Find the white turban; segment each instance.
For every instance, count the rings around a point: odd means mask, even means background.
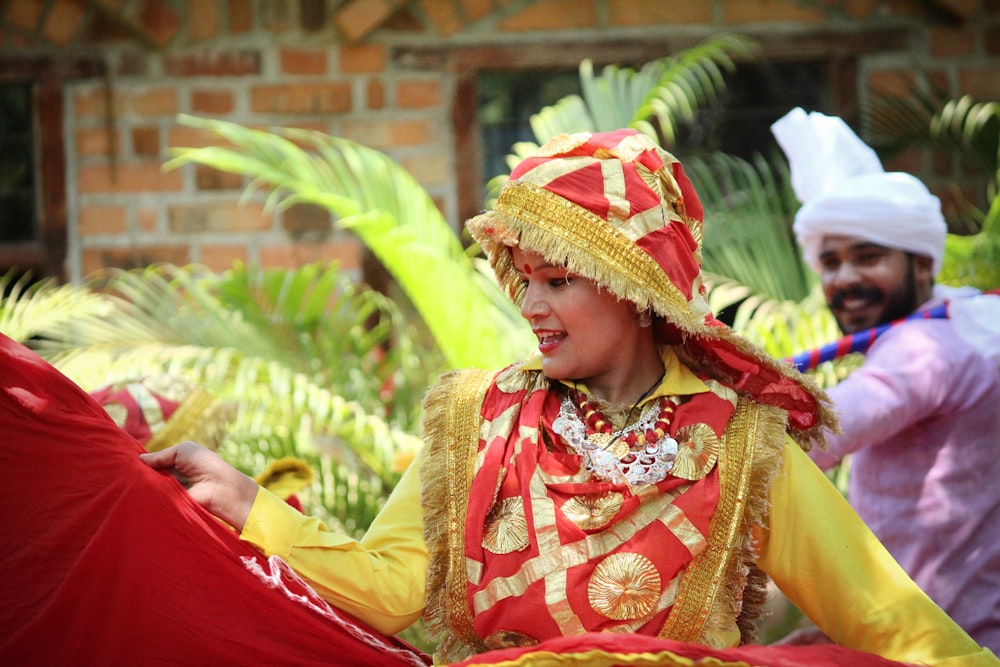
[[[918,178],[902,172],[885,172],[877,155],[841,119],[816,112],[808,113],[797,107],[773,124],[771,130],[789,160],[793,188],[802,205],[796,216],[793,228],[807,263],[819,273],[819,250],[823,237],[833,235],[858,237],[883,246],[931,257],[935,276],[941,268],[947,229],[939,201]]]

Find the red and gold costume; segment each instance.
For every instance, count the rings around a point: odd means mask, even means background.
[[[953,667],[999,665],[908,579],[799,447],[835,425],[822,394],[796,371],[767,357],[713,318],[704,299],[700,268],[701,207],[678,162],[637,132],[559,136],[514,170],[494,209],[468,224],[514,302],[524,295],[508,249],[518,244],[592,281],[650,315],[665,373],[641,409],[645,430],[618,420],[609,439],[604,422],[616,420],[585,388],[549,380],[534,359],[496,373],[470,370],[448,374],[425,400],[425,447],[361,541],[338,535],[262,488],[238,536],[197,505],[174,479],[139,462],[140,446],[113,423],[96,402],[31,353],[0,336],[0,433],[0,482],[7,493],[1,514],[0,656],[18,664],[116,663],[421,665],[426,657],[389,637],[425,615],[428,627],[441,641],[437,661],[473,665],[754,665],[777,667],[805,664],[879,667],[896,661]],[[842,647],[748,647],[764,589],[763,571]],[[48,472],[40,491],[36,472]]]

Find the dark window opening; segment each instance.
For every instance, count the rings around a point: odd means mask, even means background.
[[[33,123],[33,106],[31,85],[26,83],[0,84],[0,243],[12,243],[38,240],[38,206],[35,161],[35,141]]]
[[[769,125],[797,104],[809,110],[829,110],[829,65],[826,61],[741,63],[726,79],[726,89],[717,101],[700,109],[693,124],[681,126],[674,145],[664,146],[681,157],[694,153],[721,151],[749,160],[756,152],[770,157],[775,145]],[[505,159],[516,142],[534,140],[529,120],[532,115],[570,94],[580,94],[578,71],[493,71],[483,70],[477,74],[477,113],[482,151],[482,173],[485,180],[510,171]]]

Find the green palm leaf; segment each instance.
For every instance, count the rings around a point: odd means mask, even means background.
[[[394,276],[447,357],[448,366],[500,367],[521,357],[531,349],[531,335],[517,311],[502,294],[492,278],[484,274],[464,248],[426,191],[399,165],[380,152],[343,139],[308,131],[288,129],[263,132],[220,121],[182,117],[182,122],[216,134],[234,147],[178,148],[166,168],[195,163],[253,178],[244,196],[266,189],[267,205],[278,209],[305,202],[325,207],[336,215],[338,225],[356,233]]]
[[[65,288],[104,306],[90,313],[78,311],[72,323],[47,328],[33,344],[59,368],[84,387],[92,389],[113,381],[157,374],[174,374],[186,376],[236,408],[221,451],[226,459],[249,474],[262,471],[269,461],[286,456],[302,457],[318,473],[317,498],[310,510],[355,533],[368,525],[401,472],[400,459],[405,460],[419,449],[418,426],[420,398],[431,377],[421,361],[433,368],[443,365],[433,352],[416,348],[417,335],[393,301],[351,280],[331,266],[310,265],[293,270],[251,271],[239,265],[225,274],[163,265],[140,271],[116,272],[88,286]],[[33,294],[12,296],[22,310],[46,306]],[[11,310],[6,298],[1,309]]]

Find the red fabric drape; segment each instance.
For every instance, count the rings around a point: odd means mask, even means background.
[[[902,663],[832,645],[816,646],[745,646],[729,649],[717,649],[641,635],[626,635],[610,633],[593,633],[575,637],[561,637],[543,642],[533,647],[505,649],[482,654],[456,664],[452,667],[574,667],[696,667],[901,667]]]
[[[90,396],[29,350],[0,334],[0,665],[279,665],[400,666],[429,664],[427,657],[400,641],[380,636],[327,605],[277,559],[268,559],[238,539],[235,533],[194,503],[171,476],[151,470],[137,458],[143,448],[116,425]],[[704,665],[888,667],[897,663],[836,647],[748,647],[720,650],[635,635],[593,634],[549,640],[534,648],[494,651],[460,664],[471,665]],[[553,654],[559,662],[545,662]]]
[[[142,446],[118,428],[90,396],[33,353],[0,334],[0,663],[7,665],[253,665],[422,665],[425,657],[398,641],[379,636],[324,603],[277,559],[268,560],[196,504],[171,476],[153,471],[137,458]]]

